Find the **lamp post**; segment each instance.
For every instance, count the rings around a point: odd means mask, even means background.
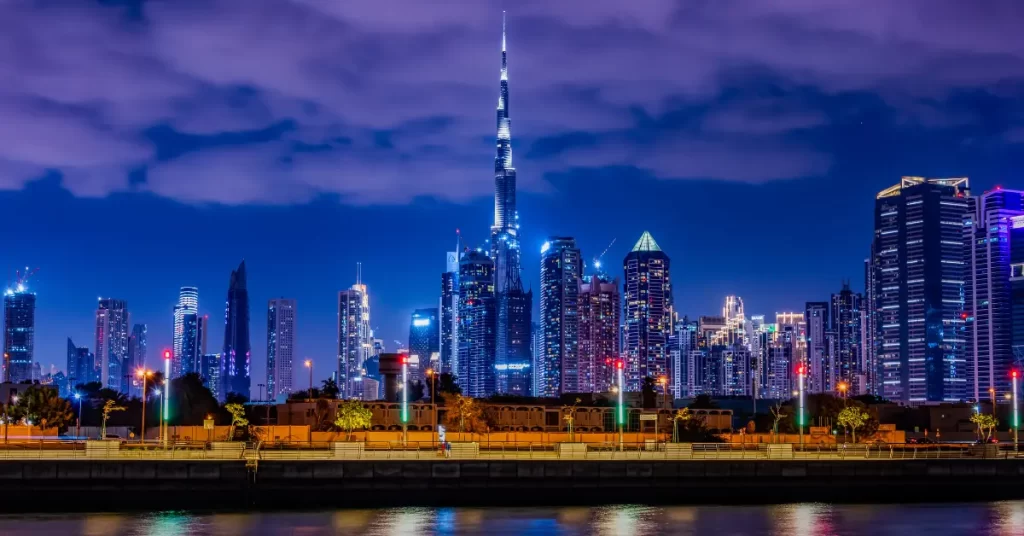
[[[437,429],[438,425],[437,420],[437,410],[435,402],[435,398],[436,384],[435,380],[436,376],[436,372],[431,368],[427,368],[426,373],[431,383],[431,404],[433,416],[432,415],[434,435],[437,436]]]
[[[1018,370],[1014,369],[1011,371],[1012,385],[1013,417],[1014,437],[1014,452],[1018,453],[1018,441],[1020,421],[1019,418],[1018,395],[1017,385],[1020,374]]]
[[[81,440],[80,430],[81,426],[82,412],[82,400],[83,398],[81,394],[76,392],[74,395],[74,399],[78,401],[79,405],[77,418],[76,421],[76,438]]]
[[[166,450],[169,438],[169,409],[170,387],[171,353],[169,350],[164,350],[164,368],[165,368],[162,406],[163,434],[163,445]]]
[[[308,397],[309,401],[312,401],[313,370],[312,366],[312,362],[310,359],[306,359],[304,363],[305,367],[309,370],[309,384]]]
[[[992,407],[992,415],[995,416],[996,414],[996,391],[994,387],[989,387],[988,391],[990,395]]]
[[[145,423],[146,411],[147,385],[147,378],[152,375],[152,371],[141,369],[137,369],[137,376],[142,379],[142,412],[140,434],[140,440],[144,445],[145,439]]]
[[[624,381],[623,376],[624,362],[620,359],[616,361],[618,389],[617,410],[617,418],[619,437],[619,450],[623,451],[623,429],[625,422],[624,407],[623,403]]]
[[[162,441],[164,436],[164,411],[159,411],[160,418],[159,429],[159,440],[157,441]],[[162,410],[163,404],[163,390],[158,388],[154,390],[154,394],[160,397],[160,407]]]
[[[798,410],[797,423],[799,431],[799,443],[802,448],[804,442],[804,413],[805,409],[804,398],[804,387],[806,371],[806,366],[802,364],[797,367],[798,381]]]
[[[11,408],[12,404],[16,404],[19,399],[17,395],[9,395],[8,403],[6,404],[4,414],[4,441],[6,445],[8,442],[8,433],[10,417]]]
[[[257,384],[257,385],[260,391],[260,401],[264,403],[264,390],[265,384],[261,383]]]
[[[401,389],[402,393],[401,406],[402,440],[403,446],[407,446],[408,401],[408,385],[407,381],[408,363],[408,356],[402,355],[400,359],[402,370],[402,380]]]
[[[849,385],[845,382],[840,382],[837,387],[840,392],[840,396],[844,399],[844,409],[847,405],[848,393],[847,395]]]
[[[659,376],[657,380],[662,389],[663,401],[663,406],[667,404],[668,393],[667,392],[667,376]]]

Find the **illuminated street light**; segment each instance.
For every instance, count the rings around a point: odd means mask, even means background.
[[[797,367],[798,383],[798,412],[797,423],[799,430],[799,443],[802,448],[804,442],[804,413],[805,409],[804,400],[804,387],[806,371],[806,366],[802,364]]]
[[[164,366],[165,370],[164,379],[164,393],[162,406],[163,436],[164,449],[167,447],[169,432],[169,409],[170,387],[171,351],[164,349]]]
[[[1018,378],[1020,374],[1016,368],[1011,371],[1012,385],[1013,413],[1014,443],[1014,453],[1018,452],[1019,426],[1020,426],[1018,402],[1017,397],[1018,389],[1017,391]]]
[[[624,383],[623,376],[624,362],[620,359],[615,361],[615,365],[617,370],[618,389],[617,412],[617,419],[619,431],[619,443],[620,451],[623,451],[623,429],[625,422],[625,418],[623,401]]]
[[[145,425],[146,409],[147,387],[147,379],[152,376],[153,372],[142,368],[137,370],[136,375],[142,379],[142,412],[140,432],[140,439],[144,444],[145,440]]]
[[[312,366],[314,365],[310,359],[306,359],[304,362],[304,366],[309,369],[309,386],[308,397],[309,401],[312,401],[313,369]]]
[[[81,394],[76,392],[73,398],[79,402],[78,414],[76,422],[76,438],[81,438],[80,432],[82,413],[82,402],[83,398]]]
[[[402,379],[401,388],[402,396],[401,417],[400,415],[402,426],[402,438],[403,446],[407,445],[408,404],[408,389],[405,388],[407,384],[408,358],[406,355],[401,355],[400,360],[402,371]]]

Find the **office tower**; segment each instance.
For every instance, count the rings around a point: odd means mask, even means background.
[[[1012,395],[1010,372],[1015,362],[1013,346],[1013,311],[1011,259],[1014,219],[1024,215],[1024,192],[996,188],[978,197],[967,199],[968,211],[964,224],[964,233],[966,272],[965,297],[967,361],[971,384],[967,395],[976,400],[987,399],[1004,400],[1004,395]]]
[[[531,396],[540,396],[541,388],[544,375],[544,344],[543,331],[538,322],[531,322],[531,350],[532,358],[531,391]]]
[[[599,273],[581,279],[579,283],[578,300],[579,307],[578,320],[579,327],[578,346],[578,385],[570,391],[585,393],[607,392],[615,381],[614,362],[618,359],[620,314],[619,280],[610,278],[607,274]]]
[[[524,291],[520,281],[506,287],[507,290],[499,295],[497,301],[499,309],[498,328],[496,335],[496,392],[524,396],[529,393],[532,381],[530,335],[530,327],[532,323],[532,310],[533,298],[532,291]]]
[[[862,378],[861,385],[858,390],[858,394],[882,395],[882,387],[879,377],[879,369],[877,361],[876,332],[877,334],[876,323],[877,313],[874,308],[876,288],[872,266],[873,253],[864,261],[865,277],[865,290],[864,299],[861,306],[862,311],[861,330],[861,351],[860,374]],[[874,243],[872,243],[872,253],[874,250]]]
[[[251,352],[249,328],[250,315],[245,264],[243,260],[235,271],[231,272],[227,297],[225,315],[225,332],[220,361],[220,375],[221,387],[219,391],[220,396],[225,397],[232,392],[250,398],[250,357]]]
[[[342,398],[351,398],[351,383],[354,378],[361,376],[364,363],[373,353],[374,343],[369,324],[370,316],[367,286],[361,283],[361,265],[357,274],[357,283],[350,288],[339,292],[338,309],[338,382]]]
[[[645,231],[632,250],[624,260],[625,283],[624,288],[626,337],[625,344],[626,361],[625,365],[626,389],[630,391],[639,391],[644,377],[668,376],[668,340],[672,327],[672,317],[673,303],[670,273],[670,259],[660,248],[649,233]]]
[[[579,392],[579,286],[582,274],[582,260],[580,251],[574,239],[569,237],[551,237],[541,248],[541,294],[540,313],[541,327],[544,333],[544,376],[540,380],[541,390],[537,396],[555,397],[566,392]]]
[[[141,383],[135,374],[136,370],[146,367],[147,347],[147,324],[134,324],[129,339],[128,356],[128,366],[126,366],[126,372],[130,377],[131,386],[129,394],[133,396],[137,396],[141,395]]]
[[[797,363],[801,362],[800,353],[801,337],[799,325],[793,323],[777,323],[770,326],[767,331],[767,340],[764,388],[766,399],[788,400],[793,397],[792,391],[796,384],[794,370]]]
[[[174,352],[171,368],[173,378],[176,373],[180,376],[198,371],[200,361],[202,354],[201,347],[202,341],[201,318],[196,311],[188,311],[182,315],[182,333],[176,342],[180,344],[175,354]]]
[[[225,394],[222,390],[224,386],[221,381],[221,373],[222,369],[221,364],[220,354],[203,354],[200,361],[199,372],[204,386],[208,388],[215,399],[221,403],[225,403]]]
[[[830,384],[837,390],[841,382],[846,385],[846,395],[853,396],[863,393],[863,376],[860,368],[862,348],[861,344],[862,296],[852,291],[848,282],[844,282],[840,293],[831,295],[830,321],[831,365],[829,373]]]
[[[1024,215],[1011,217],[1010,228],[1010,281],[1011,303],[1011,347],[1013,355],[1013,366],[1020,370],[1024,370]]]
[[[447,263],[446,269],[441,278],[441,288],[439,338],[440,354],[440,373],[452,373],[455,369],[454,363],[457,359],[458,270],[459,253],[456,251],[448,252],[446,259]]]
[[[936,179],[904,176],[900,183],[881,192],[876,197],[873,269],[876,286],[873,308],[877,313],[877,347],[884,397],[893,401],[915,404],[919,403],[963,400],[968,396],[965,355],[965,326],[963,302],[965,271],[964,223],[967,212],[968,178]]]
[[[100,298],[96,313],[96,350],[95,354],[96,366],[100,373],[100,380],[104,387],[127,393],[125,387],[127,382],[126,377],[131,372],[124,369],[124,365],[128,357],[129,325],[129,317],[126,301],[115,299],[104,299]]]
[[[426,369],[431,368],[437,370],[439,361],[440,343],[439,315],[438,308],[416,309],[412,314],[409,332],[408,344],[410,361],[415,360],[418,366],[417,376],[411,380],[421,380],[425,379],[423,375]]]
[[[266,365],[267,375],[266,384],[268,399],[273,400],[282,394],[286,396],[293,391],[293,371],[297,305],[294,299],[277,298],[269,300],[268,304],[267,325],[267,361]]]
[[[4,378],[6,382],[15,383],[30,379],[34,353],[35,312],[36,298],[35,293],[28,291],[24,283],[20,281],[14,287],[6,289],[4,299]]]
[[[697,377],[694,351],[698,349],[698,321],[692,321],[686,317],[676,322],[674,331],[671,337],[671,345],[670,357],[672,361],[671,391],[674,398],[685,398],[695,396],[697,392]]]
[[[765,397],[765,370],[767,361],[768,332],[769,324],[766,324],[764,315],[752,315],[748,324],[750,336],[749,339],[749,344],[751,359],[751,374],[755,382],[752,388],[752,396],[756,399]]]
[[[805,314],[804,312],[776,312],[776,331],[786,333],[787,350],[790,359],[787,371],[789,385],[793,386],[797,385],[796,369],[799,364],[806,364],[808,360],[808,348],[807,344]],[[777,369],[777,373],[781,374],[781,369]]]
[[[496,309],[494,274],[494,261],[480,251],[469,251],[460,261],[459,284],[459,351],[457,377],[464,395],[472,397],[485,397],[495,393]]]
[[[828,393],[833,391],[833,386],[828,379],[832,369],[831,360],[829,329],[831,321],[829,315],[831,305],[827,302],[807,302],[805,310],[806,337],[808,358],[807,362],[808,370],[808,376],[805,383],[805,391],[813,393]]]
[[[71,338],[67,338],[67,380],[69,391],[75,391],[78,385],[84,385],[98,380],[98,376],[96,372],[94,358],[93,354],[88,347],[79,347],[75,345]]]
[[[184,347],[188,338],[185,332],[185,317],[189,314],[193,315],[193,327],[197,328],[198,309],[198,291],[196,287],[187,286],[180,288],[178,301],[173,310],[173,329],[171,374],[174,378],[179,377],[191,370],[199,354],[194,352],[188,357],[183,357]],[[196,334],[193,332],[193,340]],[[186,366],[186,362],[192,364]]]

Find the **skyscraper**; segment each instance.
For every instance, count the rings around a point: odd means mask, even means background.
[[[249,398],[251,385],[250,374],[250,356],[251,352],[249,326],[250,315],[244,259],[235,271],[231,272],[225,310],[225,333],[220,362],[221,371],[220,376],[221,387],[219,395],[226,398],[228,394],[235,393]]]
[[[296,319],[297,305],[294,299],[277,298],[269,300],[268,304],[267,325],[267,378],[266,382],[268,399],[273,400],[280,394],[287,395],[293,391],[293,359],[295,344]]]
[[[877,357],[884,398],[904,403],[919,403],[963,400],[968,392],[965,356],[964,283],[965,278],[963,232],[969,192],[967,178],[941,178],[903,177],[900,183],[884,190],[876,196],[874,245],[872,269],[876,288],[872,308],[877,314]]]
[[[625,368],[626,390],[639,392],[644,377],[668,376],[668,341],[672,328],[672,318],[673,302],[670,273],[670,259],[660,248],[649,233],[645,231],[632,250],[624,259],[624,305],[626,333],[625,347],[626,359]]]
[[[67,377],[69,392],[74,391],[77,386],[86,384],[91,382],[98,381],[98,376],[96,373],[94,358],[88,347],[79,347],[75,345],[71,338],[67,338]]]
[[[457,359],[457,323],[458,301],[458,263],[459,255],[457,251],[447,253],[447,261],[446,272],[442,273],[441,286],[439,338],[440,352],[440,368],[439,372],[452,374],[455,369],[454,363]]]
[[[1014,218],[1024,216],[1024,192],[996,188],[978,197],[967,199],[968,211],[964,224],[964,240],[966,251],[966,265],[965,306],[967,334],[967,360],[971,384],[967,394],[976,400],[987,399],[992,396],[1001,401],[1006,394],[1012,394],[1010,372],[1015,363],[1013,347],[1013,307],[1011,277],[1011,253]]]
[[[541,389],[537,396],[557,397],[562,393],[579,391],[579,296],[582,273],[582,257],[573,237],[551,237],[541,248],[541,301],[540,305],[541,327],[544,333],[544,375],[539,382]]]
[[[30,379],[31,373],[31,366],[34,361],[34,342],[36,294],[29,292],[23,283],[19,282],[14,288],[10,288],[5,291],[4,302],[4,381],[15,383]]]
[[[671,391],[674,397],[681,398],[696,396],[697,392],[696,387],[697,383],[695,355],[698,345],[698,323],[685,317],[676,323],[671,347],[670,356],[673,362],[672,371],[672,382]]]
[[[104,387],[124,392],[126,383],[125,376],[131,373],[123,368],[128,358],[129,326],[129,315],[126,301],[115,299],[104,299],[100,298],[96,313],[96,350],[95,354],[96,366],[100,373],[100,380]]]
[[[410,361],[416,361],[416,373],[412,380],[424,380],[423,374],[427,368],[434,368],[438,366],[440,347],[440,331],[438,327],[439,321],[438,308],[416,309],[412,314],[410,326],[408,344]]]
[[[362,376],[362,370],[365,362],[373,353],[373,339],[369,324],[370,318],[368,289],[361,281],[361,268],[356,284],[349,289],[339,292],[338,305],[338,382],[342,398],[352,397],[352,380]]]
[[[872,261],[874,254],[874,241],[872,241],[872,254],[864,261],[865,279],[865,290],[864,299],[861,305],[862,310],[861,333],[861,360],[859,373],[864,377],[862,383],[858,390],[858,394],[882,395],[882,386],[879,378],[880,368],[877,362],[877,351],[876,341],[877,331],[876,326],[877,312],[874,307],[876,303],[876,284]]]
[[[607,392],[615,381],[614,374],[614,362],[618,359],[620,314],[621,308],[618,282],[602,272],[582,278],[579,283],[578,300],[579,313],[578,318],[579,329],[578,346],[578,377],[577,386],[570,391],[584,393]]]
[[[531,322],[530,333],[531,331],[531,352],[532,356],[531,365],[531,396],[539,396],[542,390],[542,380],[545,375],[544,370],[544,342],[543,331],[538,322]]]
[[[187,286],[180,288],[178,301],[173,310],[173,330],[171,375],[175,378],[193,370],[199,354],[196,350],[195,338],[198,333],[198,288]],[[187,356],[183,355],[185,351],[186,340],[190,338],[185,332],[185,316],[192,314],[193,330],[191,337],[193,343],[189,346],[194,350]]]
[[[130,383],[131,387],[128,392],[132,395],[141,395],[141,385],[135,374],[135,370],[146,367],[147,349],[147,324],[133,324],[132,331],[129,340],[128,354],[129,356],[126,368],[126,373],[130,378]]]
[[[831,349],[832,354],[831,361],[832,367],[829,372],[831,385],[836,390],[841,382],[847,386],[849,395],[856,395],[864,392],[864,379],[861,367],[862,359],[861,335],[862,307],[862,296],[858,293],[853,293],[847,281],[839,293],[831,295],[831,307],[829,316],[831,325],[829,330],[832,342]]]
[[[830,304],[826,302],[807,302],[805,309],[806,334],[808,358],[807,362],[808,374],[805,385],[805,391],[813,393],[823,393],[832,392],[834,386],[830,384],[829,378],[832,368],[831,340],[829,331],[831,323],[830,316]]]
[[[203,385],[209,389],[216,400],[221,403],[225,403],[225,397],[222,390],[224,386],[221,381],[221,375],[222,369],[221,365],[220,354],[204,354],[201,359],[200,368],[199,372],[203,381]]]
[[[180,376],[198,371],[202,353],[201,346],[203,337],[202,328],[202,319],[196,311],[190,310],[182,314],[182,333],[175,343],[180,343],[177,353],[173,354],[171,370],[174,377],[175,371]]]
[[[494,393],[496,388],[495,366],[496,346],[496,306],[494,276],[494,261],[480,251],[468,251],[460,261],[459,284],[459,326],[458,367],[457,374],[458,382],[464,394],[471,397],[485,397]]]

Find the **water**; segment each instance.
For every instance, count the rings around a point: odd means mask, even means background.
[[[309,536],[344,534],[375,536],[466,535],[591,535],[610,536],[683,535],[734,536],[744,535],[798,536],[915,536],[919,535],[1024,536],[1024,501],[1007,502],[928,505],[849,505],[799,504],[775,506],[667,507],[623,506],[547,508],[404,508],[303,513],[200,514],[184,513],[0,516],[0,536],[54,535],[69,536],[138,535],[142,536],[201,535],[276,535]]]

